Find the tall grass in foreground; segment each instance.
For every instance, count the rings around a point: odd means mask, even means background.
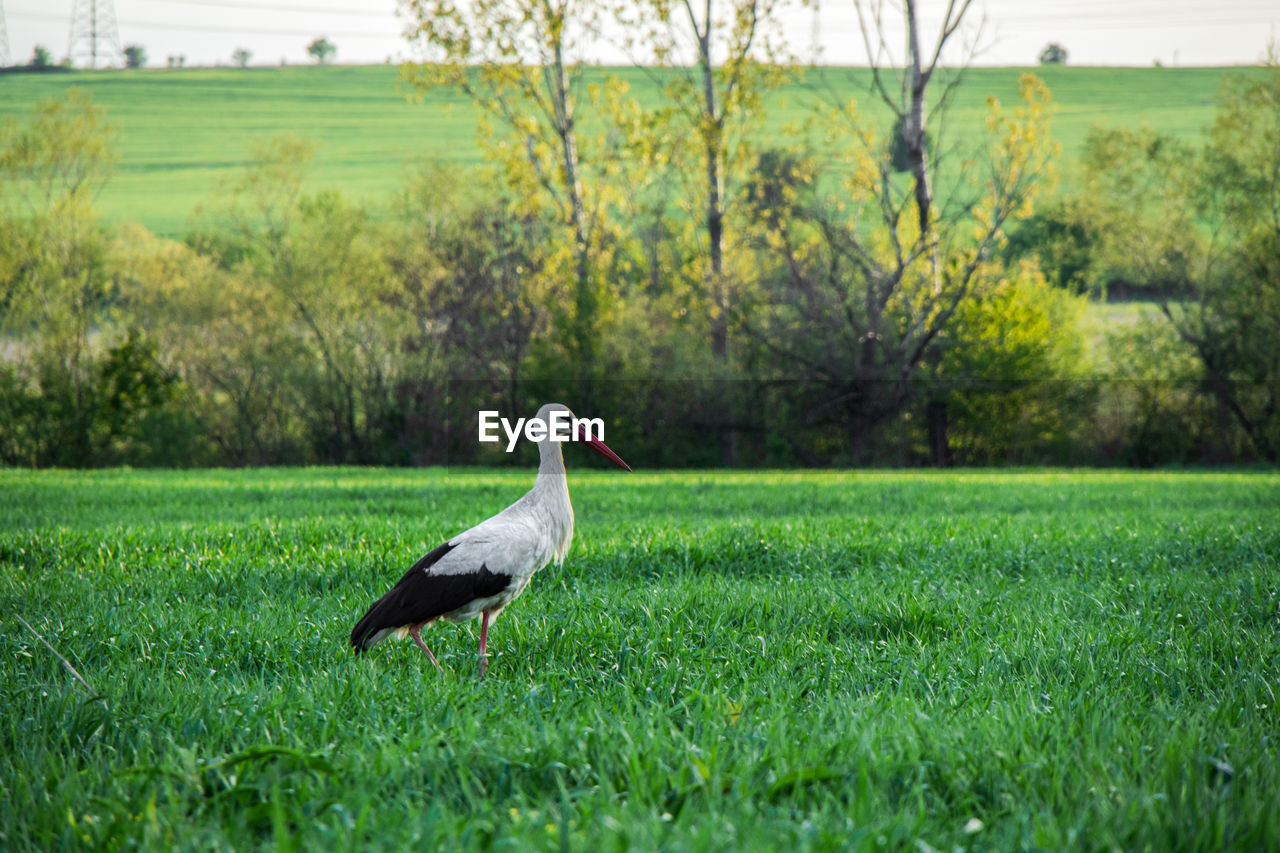
[[[345,645],[350,624],[422,551],[499,508],[529,485],[527,472],[316,469],[227,472],[0,472],[0,604],[5,612],[0,733],[0,847],[383,848],[916,850],[970,848],[1274,849],[1280,845],[1277,674],[1280,669],[1280,475],[1273,473],[570,473],[580,526],[566,566],[546,569],[492,631],[490,676],[476,680],[473,631],[450,626],[430,631],[442,675],[411,644],[385,644],[357,661]],[[95,700],[13,615],[21,615],[99,692]]]

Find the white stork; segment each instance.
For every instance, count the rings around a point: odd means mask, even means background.
[[[538,444],[540,455],[539,471],[533,488],[506,509],[440,545],[416,562],[391,590],[374,603],[354,627],[349,640],[358,655],[390,636],[412,638],[439,670],[440,665],[420,636],[420,629],[438,619],[458,623],[481,616],[479,647],[481,676],[487,670],[487,631],[504,607],[521,594],[535,573],[553,559],[560,565],[571,545],[573,517],[560,441],[552,440],[552,412],[572,413],[562,404],[545,404],[535,417],[548,426]],[[573,436],[629,472],[631,468],[599,439],[583,433],[580,427]]]

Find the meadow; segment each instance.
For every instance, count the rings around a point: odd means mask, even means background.
[[[0,81],[0,116],[25,116],[40,99],[64,97],[70,87],[85,88],[117,127],[119,164],[97,203],[109,221],[137,220],[155,232],[171,236],[185,232],[200,207],[212,204],[248,162],[250,142],[288,133],[317,144],[308,187],[337,189],[360,201],[383,202],[404,184],[408,171],[425,160],[467,167],[480,162],[475,108],[455,92],[435,90],[421,103],[412,103],[395,66],[299,67],[274,68],[113,71],[5,75]],[[1136,127],[1145,125],[1194,142],[1212,121],[1214,101],[1224,75],[1250,70],[1213,68],[997,68],[972,70],[955,97],[951,140],[965,140],[983,131],[988,94],[1014,103],[1018,75],[1029,69],[1044,77],[1058,106],[1053,133],[1063,145],[1064,188],[1069,187],[1087,133],[1093,125]],[[870,115],[882,116],[883,108],[869,90],[866,70],[814,69],[775,95],[768,118],[775,129],[805,119],[817,99],[844,101],[853,96]],[[642,103],[656,102],[661,78],[641,68],[591,70],[589,81],[609,72],[627,80]]]
[[[610,472],[570,471],[579,529],[566,565],[546,568],[492,630],[489,676],[476,678],[475,627],[432,628],[429,639],[446,670],[439,674],[410,643],[386,643],[357,660],[346,645],[350,625],[420,553],[513,500],[531,483],[530,472],[487,470],[0,471],[0,594],[5,615],[0,732],[0,848],[95,848],[660,850],[1275,849],[1280,846],[1277,674],[1280,669],[1280,474],[1273,472],[954,471]],[[90,695],[19,616],[64,657],[96,692]]]

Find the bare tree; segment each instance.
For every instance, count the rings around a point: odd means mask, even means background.
[[[971,5],[969,0],[951,0],[927,53],[916,0],[906,0],[900,8],[906,45],[904,58],[896,65],[888,41],[893,27],[880,0],[858,4],[864,42],[871,62],[871,87],[895,118],[895,129],[886,144],[850,106],[833,111],[844,123],[831,156],[845,167],[843,196],[820,199],[813,189],[768,216],[770,246],[781,253],[780,281],[770,293],[776,308],[766,325],[757,323],[756,338],[797,376],[819,388],[812,410],[814,419],[841,413],[855,458],[860,455],[872,430],[904,409],[925,358],[945,333],[959,306],[995,274],[991,257],[1009,219],[1029,213],[1029,202],[1056,149],[1048,140],[1049,94],[1041,82],[1026,74],[1020,84],[1023,105],[1009,114],[992,98],[987,151],[970,152],[971,161],[941,202],[935,195],[939,165],[930,128],[930,94],[946,47],[956,36]],[[934,458],[946,460],[946,412],[932,412]],[[959,75],[950,75],[937,100],[944,104]],[[823,185],[817,174],[799,182],[808,187]]]
[[[921,23],[916,0],[904,0],[902,8],[907,30],[905,69],[898,77],[895,87],[888,78],[894,73],[885,66],[891,54],[886,39],[886,23],[883,13],[885,0],[869,0],[855,3],[876,91],[895,116],[905,150],[907,165],[914,181],[914,194],[920,236],[927,242],[935,282],[939,275],[937,236],[933,228],[934,210],[930,156],[927,144],[928,92],[946,45],[956,34],[973,0],[949,0],[932,52],[927,56],[921,53]],[[958,76],[951,85],[959,84]]]
[[[572,56],[578,39],[590,26],[591,8],[580,0],[476,0],[456,4],[447,0],[408,0],[404,8],[414,24],[409,38],[426,49],[426,62],[405,66],[405,77],[422,92],[438,85],[460,88],[482,111],[487,120],[502,123],[517,141],[514,149],[498,143],[491,151],[513,183],[534,207],[550,204],[567,230],[574,285],[572,314],[561,319],[570,339],[570,358],[581,380],[588,380],[596,357],[600,293],[594,267],[595,250],[600,238],[602,215],[599,206],[589,203],[583,183],[575,85],[581,74],[581,64]]]

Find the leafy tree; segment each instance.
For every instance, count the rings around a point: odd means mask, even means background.
[[[44,426],[35,432],[41,447],[59,454],[58,461],[78,463],[89,456],[96,355],[110,339],[95,338],[95,330],[104,325],[112,300],[105,239],[92,206],[93,197],[106,180],[116,159],[110,145],[114,129],[106,123],[105,115],[80,89],[71,89],[65,101],[49,100],[38,103],[24,123],[10,117],[0,127],[0,291],[0,327],[15,340],[22,357],[9,379],[11,388],[43,403]],[[48,460],[46,451],[36,451],[35,458]]]
[[[126,63],[126,68],[133,69],[141,68],[146,65],[147,57],[145,48],[135,44],[124,47],[123,52]]]
[[[1045,46],[1038,55],[1038,62],[1042,65],[1063,65],[1067,64],[1068,54],[1067,50],[1060,43],[1052,42]]]
[[[246,68],[252,57],[252,52],[247,49],[242,47],[237,47],[232,53],[232,60],[235,65],[240,68]]]
[[[1280,333],[1279,254],[1280,204],[1280,67],[1273,61],[1261,76],[1231,77],[1223,85],[1218,113],[1207,142],[1199,151],[1150,130],[1097,129],[1090,133],[1084,158],[1085,188],[1082,201],[1068,202],[1090,217],[1098,231],[1089,260],[1090,274],[1114,290],[1119,286],[1156,300],[1184,343],[1194,350],[1202,366],[1204,386],[1229,420],[1236,422],[1256,456],[1274,461],[1280,453],[1280,365],[1273,342]]]
[[[612,238],[605,198],[610,188],[607,181],[584,179],[591,157],[585,154],[578,123],[581,64],[574,59],[579,39],[595,27],[593,7],[578,0],[515,0],[480,0],[459,4],[438,0],[410,0],[406,7],[415,24],[410,38],[424,49],[427,62],[405,66],[404,77],[421,92],[444,85],[462,90],[482,111],[482,138],[488,140],[488,157],[499,166],[513,196],[527,215],[549,215],[559,227],[553,242],[560,257],[547,260],[548,275],[560,273],[572,283],[566,298],[553,300],[557,326],[565,332],[566,359],[578,384],[584,411],[594,408],[594,378],[601,375],[602,305],[606,286],[602,279]],[[497,134],[494,123],[504,127],[507,135]]]
[[[307,45],[307,52],[317,63],[322,65],[327,64],[336,54],[338,48],[325,37],[320,37],[315,39]]]
[[[1213,401],[1203,393],[1202,371],[1195,350],[1184,341],[1153,305],[1133,323],[1112,324],[1107,332],[1102,389],[1105,394],[1096,408],[1095,425],[1090,441],[1096,452],[1130,465],[1145,467],[1174,463],[1218,462],[1241,458],[1241,447],[1233,439]]]
[[[1215,225],[1201,257],[1199,274],[1193,278],[1187,300],[1163,299],[1161,308],[1185,341],[1196,349],[1211,392],[1241,427],[1259,456],[1272,462],[1280,460],[1280,325],[1280,59],[1274,51],[1263,75],[1256,77],[1234,76],[1223,84],[1217,117],[1199,161],[1194,192],[1200,213]]]
[[[711,353],[721,362],[727,359],[731,307],[730,286],[725,266],[727,203],[755,161],[748,140],[763,120],[765,95],[788,78],[782,47],[775,31],[778,0],[706,0],[700,6],[676,0],[646,0],[638,4],[621,4],[614,13],[629,36],[629,44],[650,54],[666,72],[662,76],[664,101],[649,113],[644,126],[652,136],[650,157],[658,156],[668,169],[684,171],[683,184],[696,189],[686,203],[686,213],[696,213],[702,221],[704,268],[700,277],[709,308]],[[698,140],[696,147],[685,144],[690,137]]]
[[[28,65],[37,70],[46,70],[54,65],[51,52],[44,45],[36,45],[31,59]]]
[[[406,283],[392,265],[394,242],[373,216],[333,192],[306,193],[302,187],[311,147],[289,136],[255,145],[252,161],[222,209],[193,243],[200,254],[214,260],[218,272],[196,281],[190,297],[196,301],[188,314],[199,317],[244,356],[222,360],[191,354],[188,367],[208,372],[211,361],[219,368],[205,383],[232,393],[244,412],[239,420],[254,426],[251,433],[229,423],[225,438],[251,461],[263,458],[365,463],[381,460],[410,461],[409,449],[387,447],[405,413],[405,390],[431,380],[424,372],[432,365],[431,316],[407,311]]]
[[[300,379],[308,374],[309,358],[292,333],[291,316],[278,293],[261,283],[246,264],[231,262],[210,249],[207,231],[195,238],[201,249],[155,237],[139,228],[126,232],[116,248],[118,265],[127,272],[121,286],[131,322],[156,344],[157,359],[167,371],[181,378],[181,402],[200,424],[200,430],[219,462],[235,465],[308,462],[314,458],[307,451],[305,430],[298,415],[309,407]],[[222,248],[234,239],[228,234]]]
[[[1145,129],[1092,128],[1089,132],[1081,161],[1084,189],[1080,193],[1055,200],[1014,228],[1004,253],[1011,258],[1036,257],[1051,282],[1067,289],[1092,292],[1112,299],[1176,297],[1185,290],[1202,239],[1189,195],[1192,189],[1194,150],[1176,140]]]
[[[629,101],[608,114],[612,125],[627,139],[636,174],[628,174],[630,210],[648,222],[643,240],[665,239],[667,247],[646,246],[652,277],[687,295],[689,306],[679,335],[705,341],[706,352],[689,351],[685,354],[712,383],[697,396],[717,399],[709,408],[719,414],[699,419],[719,432],[723,462],[736,465],[740,432],[731,425],[743,419],[733,399],[742,379],[740,360],[731,358],[730,330],[752,275],[745,218],[732,205],[750,179],[758,157],[752,142],[763,128],[766,95],[794,75],[779,32],[779,10],[785,0],[705,0],[701,3],[683,3],[678,0],[645,0],[637,4],[619,3],[613,13],[630,49],[664,96],[653,106],[641,109]]]
[[[110,146],[116,129],[107,123],[104,110],[94,105],[91,97],[80,88],[72,88],[64,101],[50,99],[37,103],[25,125],[13,118],[5,119],[0,128],[0,171],[6,181],[0,199],[11,211],[33,215],[61,210],[90,202],[106,181],[117,158]]]
[[[995,262],[985,276],[981,292],[961,303],[952,322],[943,332],[924,374],[930,390],[925,409],[930,459],[936,464],[1023,464],[1068,459],[1087,429],[1097,384],[1091,379],[1097,367],[1089,356],[1085,326],[1086,299],[1053,287],[1030,261],[1009,268]],[[948,419],[946,423],[932,422],[939,417]]]
[[[86,345],[92,310],[103,304],[105,285],[99,263],[100,237],[91,200],[105,182],[116,159],[109,145],[115,129],[105,122],[105,115],[81,89],[69,90],[66,101],[49,100],[38,103],[25,123],[9,117],[0,126],[0,220],[11,238],[4,241],[9,274],[1,284],[0,304],[6,311],[5,318],[17,328],[36,325],[48,333],[68,322],[69,326],[45,340],[68,357]]]
[[[1083,194],[1051,201],[1012,229],[1002,253],[1006,260],[1035,259],[1049,283],[1070,292],[1101,294],[1106,290],[1106,282],[1102,277],[1102,255],[1098,249],[1114,232],[1109,210],[1092,195]]]
[[[1080,209],[1097,215],[1101,233],[1095,249],[1095,267],[1108,289],[1128,282],[1129,290],[1155,297],[1180,295],[1190,280],[1202,238],[1190,198],[1195,186],[1194,151],[1190,146],[1147,129],[1131,130],[1094,128],[1087,138],[1083,163],[1086,198],[1092,200]]]
[[[17,362],[0,368],[0,459],[9,464],[82,466],[92,464],[189,464],[204,457],[194,451],[192,422],[176,405],[178,383],[159,363],[153,345],[145,336],[120,324],[121,292],[111,257],[111,247],[93,209],[92,200],[107,179],[116,157],[110,147],[114,132],[103,113],[81,90],[71,89],[65,101],[40,102],[26,122],[7,120],[0,132],[0,327],[19,355]]]
[[[173,405],[177,392],[176,378],[160,369],[154,349],[132,333],[87,365],[88,380],[82,388],[68,385],[65,376],[45,373],[37,384],[26,380],[14,369],[0,366],[0,460],[11,465],[83,467],[93,465],[127,464],[194,465],[208,457],[200,451],[199,426],[182,410]]]
[[[447,431],[447,423],[472,423],[475,411],[500,403],[502,410],[522,412],[530,401],[524,397],[531,352],[539,338],[545,338],[549,325],[548,299],[542,289],[551,281],[543,267],[554,254],[547,252],[548,232],[555,227],[545,219],[521,215],[518,206],[492,188],[498,181],[473,182],[448,167],[427,167],[413,178],[396,207],[397,221],[405,224],[392,236],[387,261],[400,285],[391,299],[395,311],[423,320],[408,334],[405,349],[419,359],[412,385],[406,388],[399,405],[407,412],[418,413],[430,440],[417,442],[417,454],[438,461],[473,459],[476,449],[470,431]],[[441,418],[440,400],[450,400],[449,412],[462,420]]]

